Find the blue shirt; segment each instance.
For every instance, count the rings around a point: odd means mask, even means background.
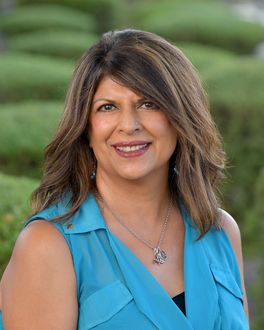
[[[183,206],[181,208],[185,229],[184,256],[184,274],[186,317],[181,311],[166,291],[159,283],[152,274],[122,241],[109,230],[101,214],[94,196],[90,194],[75,215],[64,224],[52,222],[65,238],[71,252],[75,269],[78,289],[77,295],[79,307],[78,330],[96,329],[101,330],[132,330],[139,329],[150,330],[154,329],[169,330],[245,330],[249,328],[243,307],[243,296],[238,265],[228,237],[223,230],[211,229],[201,240],[197,241],[198,232],[187,212]],[[65,212],[65,207],[61,204],[56,204],[30,218],[28,223],[38,218],[48,219]]]

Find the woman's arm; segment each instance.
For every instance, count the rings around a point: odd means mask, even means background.
[[[11,259],[3,276],[1,286],[2,307],[4,327],[5,330],[76,330],[77,326],[78,312],[76,293],[76,280],[71,255],[67,244],[64,238],[54,226],[46,221],[40,220],[36,220],[30,224],[22,231],[17,240]]]
[[[239,228],[236,222],[231,215],[229,215],[226,211],[222,210],[221,211],[221,220],[223,228],[227,234],[228,236],[236,256],[240,270],[242,285],[244,296],[244,307],[248,320],[249,318],[248,305],[246,292],[245,287],[244,278],[243,257],[242,252],[242,248],[240,232]]]

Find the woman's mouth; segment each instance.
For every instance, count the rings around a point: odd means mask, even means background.
[[[113,145],[114,148],[118,155],[119,155],[126,158],[131,157],[141,156],[142,155],[149,149],[150,143],[145,142],[143,143],[135,142],[131,142],[129,143],[118,143]]]

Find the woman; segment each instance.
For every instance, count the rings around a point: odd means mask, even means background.
[[[85,53],[78,64],[69,90],[64,114],[53,141],[47,146],[43,179],[33,196],[34,213],[19,236],[10,262],[4,274],[1,285],[1,306],[5,330],[56,329],[70,330],[77,329],[179,329],[183,330],[228,329],[237,330],[248,329],[246,296],[243,277],[242,256],[239,229],[230,215],[220,209],[215,192],[224,168],[224,154],[218,134],[208,111],[206,96],[194,69],[179,49],[154,34],[136,30],[124,30],[106,33],[100,41]]]

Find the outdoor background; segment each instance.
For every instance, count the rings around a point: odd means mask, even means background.
[[[39,184],[44,147],[52,136],[63,108],[65,95],[76,61],[85,50],[97,40],[102,32],[118,28],[131,27],[153,31],[165,37],[179,46],[191,60],[199,71],[210,100],[212,114],[222,134],[229,161],[226,181],[222,188],[223,207],[234,216],[240,226],[244,248],[246,282],[249,298],[251,321],[251,330],[264,330],[264,271],[263,260],[264,238],[264,150],[264,1],[178,0],[22,0],[13,1],[0,0],[0,194],[0,277],[9,259],[15,240],[24,220],[30,212],[29,203],[30,192]]]

